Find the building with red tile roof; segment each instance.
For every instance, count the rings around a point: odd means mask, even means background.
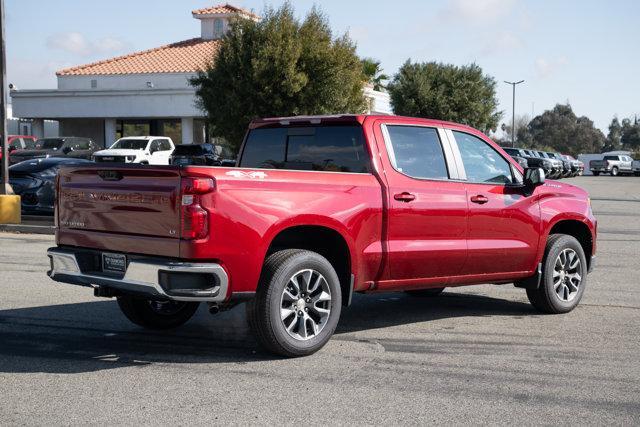
[[[11,92],[14,116],[32,120],[31,134],[43,137],[45,120],[58,120],[60,134],[89,137],[100,144],[108,147],[121,136],[150,135],[168,135],[177,143],[200,143],[208,140],[204,118],[205,113],[196,106],[195,90],[188,82],[199,70],[203,70],[214,61],[224,35],[228,31],[231,20],[240,18],[259,21],[260,17],[251,11],[227,3],[191,11],[192,17],[200,21],[201,30],[199,37],[133,53],[60,70],[56,73],[58,86],[55,90],[15,90]],[[365,96],[370,97],[371,88],[365,88]],[[378,93],[371,99],[385,95]]]

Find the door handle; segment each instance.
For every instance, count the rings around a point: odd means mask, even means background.
[[[489,200],[486,196],[480,195],[475,195],[470,198],[471,202],[479,204],[484,204],[488,202]]]
[[[415,195],[411,194],[407,192],[403,192],[394,195],[394,199],[399,201],[406,202],[410,202],[416,199]]]

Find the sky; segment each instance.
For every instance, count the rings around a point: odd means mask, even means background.
[[[570,103],[577,115],[587,115],[604,133],[614,114],[621,119],[640,114],[640,56],[638,52],[640,45],[640,0],[395,0],[325,0],[321,1],[291,0],[298,16],[303,17],[315,3],[325,12],[336,35],[348,32],[356,44],[359,56],[379,59],[386,74],[393,75],[408,58],[415,62],[435,61],[463,65],[475,62],[498,81],[497,92],[504,123],[511,120],[512,90],[504,81],[526,80],[516,88],[516,115],[537,115],[559,103]],[[5,0],[8,80],[20,89],[56,88],[55,71],[61,69],[199,36],[200,24],[190,14],[190,10],[219,4],[217,0],[120,0],[98,1],[76,0]],[[280,6],[283,0],[236,0],[229,3],[260,13],[267,6]]]

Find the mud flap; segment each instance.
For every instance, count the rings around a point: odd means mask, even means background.
[[[532,276],[528,278],[515,282],[514,281],[514,286],[518,288],[531,289],[538,289],[542,278],[542,263],[539,263],[537,267],[536,273]]]

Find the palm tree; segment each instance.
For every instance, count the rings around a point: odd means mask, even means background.
[[[380,66],[380,61],[377,61],[371,58],[365,58],[361,60],[363,69],[363,73],[368,83],[372,85],[374,90],[379,91],[385,89],[385,81],[389,80],[389,78],[386,74],[382,73],[382,70]]]

